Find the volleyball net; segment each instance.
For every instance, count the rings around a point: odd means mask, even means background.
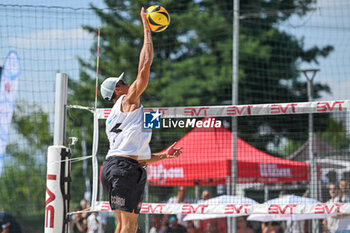
[[[151,145],[153,153],[164,150],[176,140],[179,147],[183,147],[183,154],[175,160],[164,160],[147,167],[148,183],[141,206],[141,213],[150,214],[221,214],[229,216],[256,214],[319,214],[350,213],[350,203],[326,203],[330,198],[328,186],[343,181],[350,182],[349,175],[347,114],[350,104],[349,100],[338,100],[336,101],[327,101],[273,104],[214,106],[144,108],[144,127],[154,128]],[[94,181],[92,205],[91,211],[110,211],[109,204],[104,193],[98,191],[98,176],[100,167],[96,163],[93,167]],[[109,144],[102,138],[95,144],[97,157],[104,158]],[[104,122],[110,113],[110,109],[95,109],[94,114],[94,121]],[[184,187],[187,193],[183,203],[174,203],[168,200],[176,196],[179,187]],[[207,191],[211,198],[203,200],[201,195]],[[238,127],[232,130],[233,119],[237,119]],[[95,136],[102,127],[95,123]],[[150,121],[157,112],[160,116],[154,122]],[[283,190],[284,199],[274,199],[281,196]]]
[[[298,69],[307,68],[321,68],[315,79],[313,97],[318,100],[349,99],[347,82],[349,71],[345,64],[348,60],[348,13],[350,6],[348,1],[284,2],[264,1],[264,8],[247,1],[240,1],[239,20],[239,103],[245,106],[227,106],[228,115],[215,116],[222,124],[222,128],[200,128],[196,126],[203,117],[213,117],[211,105],[230,105],[232,98],[232,71],[233,13],[232,1],[168,1],[166,7],[173,21],[167,31],[153,35],[155,55],[149,86],[143,96],[143,105],[148,106],[185,106],[182,118],[166,118],[166,112],[160,129],[154,129],[151,147],[154,152],[162,151],[175,141],[189,139],[182,157],[170,162],[184,164],[154,164],[148,167],[149,184],[145,191],[142,212],[149,211],[177,212],[190,208],[202,212],[202,207],[196,206],[206,191],[214,198],[233,194],[250,205],[245,197],[256,201],[254,207],[278,197],[281,189],[290,195],[315,197],[322,205],[316,208],[329,212],[338,211],[337,206],[323,206],[330,198],[329,183],[336,183],[338,190],[341,179],[348,180],[348,116],[343,103],[318,101],[313,107],[313,133],[310,145],[308,110],[293,114],[301,108],[292,103],[307,100],[305,76]],[[47,146],[52,144],[54,92],[54,78],[57,71],[68,72],[70,80],[69,104],[93,106],[92,100],[95,93],[95,72],[98,27],[101,26],[101,80],[126,70],[126,81],[131,82],[136,78],[141,35],[139,12],[141,5],[109,1],[109,5],[102,9],[0,4],[0,18],[3,23],[0,44],[2,57],[1,88],[3,96],[0,165],[0,208],[24,219],[25,225],[39,232],[42,228],[44,207],[48,206],[51,215],[53,195],[47,198],[47,205],[42,205],[47,188],[45,183]],[[99,177],[92,173],[92,153],[97,168],[102,164],[108,148],[103,118],[93,122],[95,110],[89,108],[93,113],[68,109],[66,136],[79,138],[79,143],[69,149],[71,156],[61,154],[56,159],[71,161],[71,194],[65,197],[74,211],[82,199],[92,200],[96,208],[107,209],[106,197],[95,178],[95,197],[91,195],[92,177]],[[186,187],[187,206],[168,208],[168,200],[177,195],[180,186]],[[265,115],[247,114],[255,109],[255,103],[275,103]],[[317,177],[311,186],[311,174],[310,147],[314,148],[313,154]],[[97,124],[99,139],[92,152],[93,124]],[[303,162],[305,167],[299,173],[291,168],[293,161]],[[19,71],[17,63],[7,61],[15,52],[18,56],[21,73],[7,71]],[[272,155],[276,163],[257,160],[257,153],[267,157]],[[233,116],[237,116],[237,130],[231,129]],[[284,166],[276,162],[277,158],[289,160]],[[99,98],[98,106],[107,108],[107,103]],[[62,184],[56,180],[49,189],[58,187]],[[213,213],[223,211],[218,209],[204,210]],[[61,176],[66,187],[69,178]],[[283,206],[281,211],[290,211],[291,207]],[[346,211],[346,202],[339,211]],[[233,159],[236,147],[236,167]],[[49,176],[51,182],[59,176]],[[233,175],[235,166],[238,174]],[[209,23],[203,28],[203,21]],[[281,105],[275,102],[293,104]],[[302,207],[306,200],[296,207]],[[158,108],[162,115],[165,110]],[[237,139],[229,139],[236,134]],[[224,199],[228,204],[232,199]],[[208,145],[217,145],[214,149]],[[66,170],[66,164],[60,163]]]

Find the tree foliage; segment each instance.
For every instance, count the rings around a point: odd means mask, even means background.
[[[0,187],[7,187],[0,189],[0,201],[2,209],[8,211],[17,216],[27,216],[35,214],[42,213],[45,207],[44,199],[45,201],[46,179],[46,156],[48,146],[52,144],[52,137],[49,128],[48,114],[43,112],[40,107],[27,105],[22,103],[21,105],[16,105],[15,113],[12,122],[25,145],[20,146],[16,143],[7,144],[7,148],[4,166],[0,179]],[[31,111],[24,114],[22,110],[25,107],[30,106]]]
[[[217,105],[231,103],[232,83],[232,1],[216,1],[212,0],[194,1],[168,1],[159,2],[170,11],[171,19],[171,24],[165,32],[153,34],[155,56],[151,71],[151,79],[147,89],[143,96],[143,102],[145,106],[172,106]],[[239,104],[252,104],[272,102],[298,102],[307,100],[306,81],[299,75],[298,68],[302,62],[318,62],[319,57],[326,57],[333,49],[330,45],[320,48],[316,46],[305,50],[303,39],[299,39],[282,29],[278,26],[293,15],[304,16],[310,9],[314,1],[295,1],[277,0],[271,1],[251,0],[240,2],[239,57]],[[137,75],[138,57],[142,43],[143,34],[139,14],[141,6],[153,5],[157,3],[137,0],[128,1],[105,1],[109,10],[103,10],[92,7],[102,22],[100,72],[102,79],[111,76],[115,76],[125,71],[129,82],[133,81]],[[282,125],[267,118],[258,118],[254,120],[247,118],[239,118],[239,125],[245,125],[257,131],[248,134],[241,132],[242,137],[264,150],[271,137],[263,138],[258,133],[259,126],[266,124],[273,128],[275,135],[283,134],[295,130],[291,117],[287,117],[283,119],[291,124]],[[91,49],[93,58],[89,61],[81,61],[82,69],[81,79],[75,87],[71,100],[77,102],[89,104],[88,94],[93,97],[94,84],[93,77],[88,73],[95,70],[95,64],[96,44]],[[319,98],[322,92],[330,92],[329,86],[315,82],[313,97]],[[85,29],[97,36],[97,29],[87,25]],[[301,132],[306,129],[305,124],[299,124]],[[304,116],[299,116],[298,121],[306,122]],[[109,106],[103,100],[98,106]],[[169,144],[169,139],[160,144]],[[258,139],[263,139],[258,143],[254,143]]]
[[[147,107],[168,106],[218,105],[232,103],[232,36],[233,32],[232,1],[198,0],[189,1],[169,0],[159,2],[138,0],[128,0],[124,1],[106,0],[107,9],[101,9],[91,6],[101,20],[100,73],[100,81],[111,76],[117,76],[122,72],[126,72],[126,81],[132,82],[137,76],[139,54],[142,46],[143,32],[140,17],[140,7],[156,4],[163,5],[170,12],[171,24],[166,31],[152,34],[154,46],[154,56],[148,88],[142,96],[143,105]],[[303,1],[277,0],[270,1],[256,0],[241,1],[239,40],[239,104],[277,103],[307,101],[306,82],[300,75],[298,69],[301,63],[318,62],[319,57],[327,57],[332,50],[332,46],[305,48],[304,41],[279,28],[281,24],[294,15],[302,16],[311,10],[313,0]],[[296,140],[306,140],[307,120],[306,116],[286,116],[277,121],[268,117],[239,118],[239,135],[254,146],[266,150],[269,143],[277,141],[295,131],[303,135]],[[97,44],[91,46],[91,60],[80,60],[81,68],[80,81],[71,80],[69,103],[92,106],[95,87],[94,77]],[[72,111],[69,116],[72,123],[69,130],[78,132],[83,125],[87,127],[87,135],[92,135],[92,115],[85,112]],[[174,132],[170,137],[159,131],[154,131],[151,145],[154,152],[163,149],[173,141],[179,139],[184,133]],[[330,92],[329,86],[315,82],[313,97],[318,98],[324,92]],[[260,131],[262,125],[267,125],[273,134],[261,136]],[[95,35],[97,43],[97,28],[85,24],[84,28]],[[111,107],[111,104],[106,102],[99,96],[98,107]],[[99,150],[107,150],[108,143],[105,141],[99,145]],[[106,140],[105,133],[101,130],[99,139]],[[92,141],[90,136],[87,140],[89,149]],[[319,129],[326,128],[323,124]],[[101,129],[105,128],[101,122]],[[249,132],[244,130],[249,127]]]

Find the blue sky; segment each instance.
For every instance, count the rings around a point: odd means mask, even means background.
[[[61,0],[57,1],[51,0],[2,0],[1,3],[6,5],[10,4],[17,5],[23,5],[44,6],[56,6],[63,7],[82,8],[89,7],[89,4],[92,3],[96,6],[100,8],[104,8],[105,6],[104,2],[101,0],[88,1],[86,0]]]
[[[333,91],[332,95],[326,95],[321,98],[325,100],[342,99],[350,99],[350,93],[348,90],[350,86],[350,2],[347,0],[318,0],[317,4],[313,7],[317,10],[311,12],[303,18],[293,17],[286,22],[289,32],[300,38],[304,38],[306,49],[316,45],[321,47],[328,45],[334,45],[334,50],[327,58],[319,60],[319,64],[302,64],[301,67],[305,69],[312,68],[317,68],[321,71],[315,76],[315,80],[329,85]],[[301,28],[307,28],[305,29],[301,30]]]
[[[350,92],[348,92],[347,87],[350,87],[350,65],[346,63],[350,61],[350,11],[350,4],[348,0],[318,0],[314,11],[302,18],[297,17],[293,17],[287,21],[285,25],[289,32],[300,38],[304,37],[306,47],[310,47],[315,45],[324,46],[331,43],[336,49],[327,59],[320,59],[320,64],[302,64],[301,68],[317,68],[321,70],[316,76],[316,80],[329,85],[333,91],[333,95],[324,95],[322,99],[326,100],[335,99],[350,99]],[[77,8],[87,8],[91,2],[100,9],[105,7],[103,0],[96,0],[92,1],[82,0],[62,0],[58,1],[38,0],[2,0],[1,4],[27,5],[40,6],[55,6]],[[330,30],[319,30],[321,26]],[[307,35],[305,32],[306,27],[308,31]],[[87,50],[90,49],[88,45]]]
[[[350,4],[348,0],[318,0],[315,6],[316,10],[311,12],[303,18],[295,17],[290,18],[285,24],[286,30],[299,38],[304,37],[305,47],[311,47],[315,45],[322,46],[331,44],[335,47],[335,51],[331,55],[325,59],[320,59],[320,64],[302,64],[301,68],[317,68],[321,70],[316,76],[316,81],[329,84],[333,91],[333,95],[326,95],[321,98],[325,100],[336,99],[350,99],[350,93],[347,89],[350,85],[350,65],[346,62],[350,62],[350,24]],[[87,8],[91,2],[99,8],[106,8],[102,0],[93,1],[71,0],[52,1],[42,0],[2,0],[1,4],[23,5],[44,6],[55,6],[77,8]],[[72,25],[72,29],[70,33],[79,33],[73,31],[81,25]],[[90,44],[87,43],[86,51],[89,52]],[[320,27],[329,28],[329,30],[321,30]],[[57,32],[51,31],[51,33],[61,33]],[[40,41],[40,46],[43,44]],[[22,38],[24,41],[26,38]]]

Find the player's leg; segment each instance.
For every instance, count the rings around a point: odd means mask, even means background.
[[[121,213],[121,220],[122,225],[121,232],[119,233],[136,233],[137,231],[138,225],[137,221],[138,217],[139,214],[127,212],[125,211],[120,211]]]
[[[128,182],[132,184],[132,188],[128,192],[128,198],[126,198],[126,211],[121,211],[122,224],[121,233],[136,233],[138,228],[138,224],[137,222],[140,210],[140,206],[147,177],[146,176],[146,171],[142,166],[138,165],[132,172],[132,178]]]
[[[115,231],[115,233],[121,233],[122,223],[121,211],[119,210],[114,210],[114,211],[116,215],[117,221],[117,225]]]

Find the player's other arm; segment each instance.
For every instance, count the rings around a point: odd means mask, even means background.
[[[151,158],[147,160],[140,160],[139,162],[144,165],[147,165],[152,163],[157,162],[164,159],[174,159],[180,156],[182,152],[182,147],[178,148],[175,148],[176,144],[176,142],[175,142],[165,151],[164,152],[152,153]]]
[[[135,104],[140,105],[140,95],[144,92],[147,87],[149,81],[150,69],[153,59],[153,45],[150,28],[146,19],[145,12],[144,8],[142,7],[140,15],[141,15],[142,22],[144,30],[144,41],[142,49],[140,53],[137,79],[133,82],[129,89],[125,99],[129,104]]]

